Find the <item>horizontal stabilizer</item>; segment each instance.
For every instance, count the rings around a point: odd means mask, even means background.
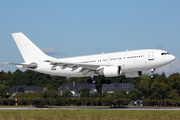
[[[15,65],[20,68],[26,68],[35,69],[39,66],[35,63],[28,64],[22,63],[13,63],[5,62],[5,64],[8,64]]]

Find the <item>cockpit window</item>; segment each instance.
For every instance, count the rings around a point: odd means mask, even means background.
[[[161,55],[169,55],[171,53],[161,53]]]

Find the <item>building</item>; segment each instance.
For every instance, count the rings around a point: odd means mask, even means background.
[[[35,86],[15,86],[11,88],[9,92],[11,94],[15,93],[15,92],[19,93],[23,93],[31,91],[32,92],[43,92],[47,90],[45,87]]]
[[[90,90],[90,94],[96,92],[96,85],[94,84],[82,83],[78,83],[72,82],[74,83],[62,83],[62,93],[63,93],[68,90],[69,91],[71,91],[74,97],[75,96],[80,96],[79,91],[83,89],[88,88]]]
[[[130,83],[113,83],[109,84],[103,84],[102,87],[102,94],[106,92],[111,93],[118,92],[122,90],[125,90],[129,92],[132,90],[134,90],[134,84]]]

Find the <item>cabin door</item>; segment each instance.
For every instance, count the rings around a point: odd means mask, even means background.
[[[107,59],[107,64],[110,64],[111,62],[111,60],[109,56]]]
[[[148,60],[154,60],[154,51],[149,51],[148,54]]]

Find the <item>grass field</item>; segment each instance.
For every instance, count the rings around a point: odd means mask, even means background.
[[[1,110],[0,113],[0,120],[121,120],[119,119],[126,120],[170,120],[180,120],[180,111],[167,111],[161,110],[143,110],[145,111],[139,110],[16,110],[18,111],[12,110]]]

